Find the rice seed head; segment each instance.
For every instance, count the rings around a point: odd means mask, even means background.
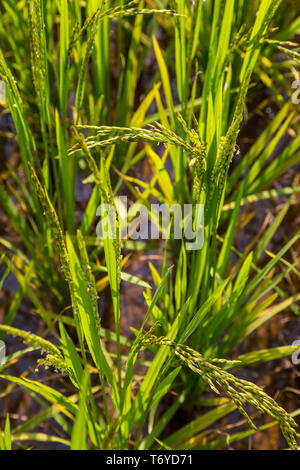
[[[234,154],[235,153],[236,143],[240,128],[243,116],[243,110],[250,81],[250,73],[248,72],[243,83],[242,84],[237,104],[235,110],[232,122],[225,136],[221,136],[217,155],[213,170],[210,179],[208,200],[211,201],[216,188],[218,191],[218,205],[219,205],[226,182],[228,170]]]
[[[94,317],[97,330],[100,336],[100,331],[101,323],[100,318],[98,312],[98,295],[95,282],[95,279],[92,273],[91,266],[89,265],[89,261],[85,243],[82,235],[79,229],[77,235],[78,246],[82,262],[82,268],[84,277],[86,281],[88,291],[91,299],[93,312]]]
[[[41,337],[34,334],[29,331],[25,331],[6,325],[0,325],[0,331],[4,331],[6,333],[17,337],[21,337],[26,344],[35,348],[40,349],[45,352],[57,358],[62,358],[60,350],[50,342]]]
[[[38,365],[43,365],[46,369],[50,366],[55,368],[56,372],[62,372],[71,373],[71,371],[64,360],[63,359],[53,355],[49,354],[44,358],[42,358],[38,360]]]
[[[261,411],[268,414],[279,423],[281,430],[288,444],[291,449],[297,449],[297,444],[296,437],[300,438],[300,435],[296,432],[297,424],[291,416],[260,388],[255,384],[242,379],[237,378],[222,368],[225,364],[228,367],[236,366],[239,361],[228,361],[224,359],[210,358],[203,357],[200,353],[183,344],[178,344],[163,336],[157,337],[152,334],[153,328],[151,332],[145,334],[141,341],[141,345],[151,344],[168,346],[179,359],[190,369],[201,376],[211,386],[214,391],[217,391],[216,386],[223,390],[226,395],[234,402],[239,410],[247,419],[250,426],[256,429],[254,424],[244,409],[245,404],[249,404]]]
[[[30,33],[30,41],[31,63],[33,83],[37,94],[40,108],[45,103],[46,93],[45,94],[46,86],[46,65],[47,61],[44,44],[44,29],[45,27],[43,19],[41,0],[27,0],[28,17]]]

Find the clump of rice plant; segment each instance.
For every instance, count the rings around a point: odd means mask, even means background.
[[[300,436],[296,431],[297,424],[292,417],[260,388],[254,384],[245,380],[239,379],[226,371],[222,367],[226,366],[228,368],[239,365],[239,361],[229,361],[225,359],[212,358],[212,359],[204,357],[196,351],[185,345],[178,344],[165,337],[157,337],[152,334],[146,334],[142,341],[142,344],[148,344],[163,345],[169,347],[177,358],[178,358],[190,369],[201,376],[204,381],[207,381],[210,386],[216,393],[220,393],[215,384],[234,402],[243,415],[245,415],[250,426],[256,430],[257,429],[243,407],[247,403],[268,414],[276,420],[280,425],[282,432],[286,439],[289,446],[293,449],[297,449],[296,437]]]
[[[298,78],[299,52],[295,39],[300,30],[297,9],[287,0],[241,0],[105,1],[87,0],[83,2],[28,0],[21,2],[3,1],[0,6],[0,82],[5,84],[6,97],[0,104],[0,139],[4,141],[5,157],[0,173],[0,202],[7,226],[0,234],[0,287],[4,312],[0,327],[0,340],[7,340],[6,357],[0,359],[0,402],[8,400],[12,386],[23,388],[28,396],[28,409],[22,408],[26,421],[16,420],[18,412],[8,413],[0,424],[0,449],[35,448],[58,444],[73,450],[98,450],[217,449],[233,445],[246,446],[248,437],[278,425],[290,449],[298,449],[297,421],[300,411],[293,406],[288,414],[281,394],[276,400],[256,384],[239,378],[231,371],[259,364],[258,374],[264,383],[265,363],[298,355],[299,343],[283,344],[276,330],[276,318],[299,317],[299,230],[294,214],[300,190],[296,177],[291,179],[300,160],[299,118],[293,87]],[[193,251],[185,241],[169,234],[176,220],[172,212],[167,223],[150,213],[153,202],[182,209],[189,203],[195,218],[199,204],[203,209],[203,246]],[[130,206],[142,204],[162,239],[131,239],[129,230],[126,237],[119,237],[124,223],[131,227],[132,216],[123,219],[120,198],[125,192]],[[100,203],[113,206],[116,237],[97,237]],[[272,324],[273,339],[257,350],[246,339]],[[223,427],[235,409],[245,417],[238,430]],[[250,407],[263,417],[270,416],[273,420],[259,427]],[[16,337],[27,345],[11,352],[10,343]],[[138,305],[123,303],[130,291]],[[293,222],[281,237],[288,215]],[[33,318],[31,331],[26,322]],[[178,420],[184,410],[185,422]]]

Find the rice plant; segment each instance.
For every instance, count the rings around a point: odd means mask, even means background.
[[[267,362],[289,360],[290,378],[295,374],[300,346],[296,336],[285,342],[276,322],[299,321],[299,218],[295,215],[299,206],[299,103],[291,83],[299,83],[299,8],[290,0],[184,0],[82,1],[2,0],[0,7],[0,140],[5,158],[1,165],[0,201],[4,226],[0,235],[1,285],[0,338],[6,345],[6,356],[0,360],[0,449],[155,450],[248,448],[251,436],[263,436],[270,449],[268,429],[281,429],[275,448],[298,449],[300,435],[297,426],[300,409],[294,396],[288,410],[281,394],[266,390]],[[192,207],[192,229],[197,230],[198,207],[203,208],[201,248],[191,249],[192,241],[174,235],[188,222],[186,217],[178,225],[175,212],[166,221],[151,209],[157,203],[183,211],[187,205]],[[139,214],[132,207],[142,208],[161,237],[132,237],[142,233]],[[26,420],[17,419],[11,396],[23,390],[26,396]],[[113,218],[100,217],[99,206],[112,207]],[[121,198],[126,195],[131,208],[125,217]],[[98,237],[98,228],[108,231],[116,236]],[[255,338],[267,337],[263,347],[255,347]],[[128,305],[127,295],[132,291],[139,308],[132,301]]]

